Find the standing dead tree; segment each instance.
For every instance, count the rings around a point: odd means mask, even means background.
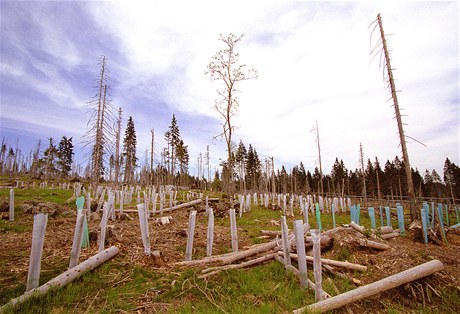
[[[380,33],[380,37],[371,51],[371,55],[375,53],[376,55],[380,53],[381,58],[384,56],[383,65],[386,69],[386,73],[384,71],[386,88],[390,90],[393,101],[393,106],[395,110],[395,117],[397,122],[399,135],[406,175],[407,187],[410,205],[410,210],[411,220],[413,221],[419,218],[419,212],[417,209],[415,195],[410,163],[407,149],[406,140],[397,96],[397,91],[395,85],[389,52],[383,28],[382,20],[380,14],[378,14],[376,20],[375,19],[371,25],[375,25],[374,26],[371,36],[378,26]],[[381,48],[378,51],[377,48]]]
[[[224,137],[227,145],[228,159],[227,163],[229,178],[222,178],[228,180],[229,192],[233,191],[233,167],[232,152],[231,148],[232,144],[232,136],[235,128],[232,124],[232,119],[236,114],[238,110],[239,104],[236,94],[237,93],[236,84],[241,81],[257,78],[258,74],[257,69],[250,69],[246,74],[242,73],[246,66],[245,64],[238,64],[240,54],[235,51],[235,47],[241,40],[244,35],[237,36],[231,33],[227,37],[221,34],[219,40],[226,45],[225,49],[218,51],[212,58],[208,65],[205,74],[209,74],[211,81],[222,81],[224,84],[224,88],[217,91],[219,98],[215,100],[214,108],[219,114],[223,121],[223,132],[214,138],[220,138]]]
[[[152,186],[154,183],[154,128],[152,128],[151,131],[151,143],[150,162],[150,174],[149,176],[150,180],[149,182]]]
[[[360,142],[360,160],[359,160],[362,172],[363,188],[362,192],[365,200],[367,203],[367,194],[365,173],[364,162],[364,155],[362,145]]]
[[[317,142],[318,153],[318,157],[320,176],[320,184],[318,193],[321,195],[323,195],[324,188],[323,187],[323,176],[322,167],[321,154],[320,141],[319,132],[318,121],[316,121],[316,123],[314,127],[310,130],[310,132],[314,132],[316,135],[315,141]]]
[[[113,130],[111,126],[115,118],[113,113],[114,109],[110,103],[108,96],[108,92],[109,88],[108,83],[109,79],[105,56],[99,57],[100,73],[98,80],[97,93],[94,100],[89,102],[88,106],[90,107],[91,116],[87,124],[87,128],[89,128],[83,136],[83,141],[86,146],[91,145],[92,149],[90,158],[91,162],[91,182],[98,182],[104,173],[104,155],[109,152],[110,143],[113,136]]]
[[[122,119],[122,110],[123,109],[119,108],[118,113],[118,117],[116,123],[116,133],[115,154],[115,183],[118,187],[119,182],[120,172],[121,167],[120,148],[121,125]]]

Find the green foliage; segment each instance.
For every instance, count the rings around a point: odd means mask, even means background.
[[[66,178],[71,170],[73,159],[74,152],[73,151],[74,146],[73,145],[72,141],[72,137],[68,138],[65,136],[63,136],[59,144],[57,151],[58,160],[57,163],[59,169],[62,177]]]
[[[123,154],[125,165],[125,176],[124,181],[130,183],[134,181],[134,172],[136,168],[137,163],[136,152],[136,148],[137,142],[136,133],[133,120],[131,116],[130,116],[127,122],[127,126],[125,132],[125,136],[123,142]]]

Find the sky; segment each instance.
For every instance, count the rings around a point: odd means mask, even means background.
[[[197,157],[209,144],[213,167],[227,156],[224,142],[212,138],[221,133],[222,121],[212,107],[223,82],[212,82],[205,72],[211,57],[225,46],[218,39],[221,34],[245,34],[236,47],[241,63],[258,70],[258,79],[238,82],[240,109],[233,122],[237,127],[233,140],[255,148],[261,159],[273,156],[277,169],[282,163],[288,169],[302,162],[309,171],[319,166],[316,133],[311,131],[318,120],[323,172],[329,173],[336,157],[343,160],[347,169],[359,168],[359,148],[362,144],[365,159],[378,157],[381,164],[401,155],[398,131],[389,91],[385,88],[384,71],[378,54],[374,59],[370,53],[380,36],[369,27],[380,12],[391,53],[391,59],[406,134],[422,143],[407,138],[411,166],[422,171],[434,169],[441,173],[446,156],[459,166],[460,135],[459,80],[459,2],[408,1],[169,1],[9,1],[0,0],[0,134],[13,146],[19,145],[25,153],[34,147],[39,139],[53,138],[58,142],[62,136],[73,137],[77,158],[82,159],[89,149],[82,147],[82,136],[86,131],[90,114],[88,104],[97,94],[98,58],[106,55],[111,81],[110,97],[113,107],[123,109],[123,130],[129,115],[133,117],[137,135],[138,158],[143,162],[146,149],[150,149],[151,129],[155,130],[155,157],[158,162],[165,143],[163,137],[175,113],[183,140],[189,149],[191,175],[195,171]]]

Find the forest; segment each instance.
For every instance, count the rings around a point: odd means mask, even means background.
[[[267,192],[305,194],[321,194],[327,196],[360,196],[374,199],[389,198],[401,199],[407,197],[407,188],[404,164],[397,155],[393,160],[388,160],[382,165],[377,157],[373,160],[368,159],[364,169],[348,169],[342,160],[337,157],[329,172],[322,175],[317,166],[313,172],[306,170],[303,161],[289,169],[283,165],[278,169],[274,170],[272,158],[259,158],[256,148],[240,141],[232,153],[234,186],[235,191],[244,192]],[[210,168],[209,145],[206,152],[197,158],[197,166],[198,174],[190,174],[189,170],[190,160],[188,148],[180,137],[179,127],[174,114],[170,125],[164,136],[168,144],[161,152],[161,160],[152,168],[147,150],[141,166],[138,158],[128,153],[136,148],[134,123],[131,117],[128,121],[119,165],[115,164],[113,154],[110,155],[109,160],[101,176],[101,181],[119,184],[130,184],[137,183],[144,186],[152,184],[161,185],[166,184],[218,192],[223,191],[222,170]],[[0,152],[0,175],[51,181],[56,180],[89,181],[91,173],[89,163],[84,168],[74,160],[74,147],[71,138],[63,136],[57,145],[53,139],[49,139],[46,146],[39,139],[34,150],[26,153],[10,145],[3,139]],[[417,197],[435,199],[460,199],[460,167],[446,158],[443,167],[443,173],[439,174],[435,169],[422,171],[411,168],[413,181]],[[227,171],[226,163],[222,163],[223,172]]]

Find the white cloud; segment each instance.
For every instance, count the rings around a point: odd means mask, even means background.
[[[191,160],[210,143],[210,136],[220,130],[217,113],[211,109],[220,84],[211,82],[204,73],[211,56],[224,46],[217,40],[220,33],[246,34],[238,48],[243,62],[259,70],[259,79],[240,83],[241,109],[234,122],[239,126],[234,139],[236,143],[241,138],[247,146],[251,142],[261,157],[272,156],[289,166],[303,161],[307,169],[314,169],[317,152],[313,134],[309,132],[315,121],[319,122],[324,171],[328,172],[336,156],[342,158],[349,169],[358,167],[358,152],[360,141],[368,158],[378,157],[382,163],[400,154],[399,143],[393,109],[383,82],[378,57],[370,63],[370,24],[381,12],[386,32],[392,52],[397,88],[403,90],[399,95],[400,104],[405,110],[406,133],[427,144],[427,148],[415,143],[408,144],[413,167],[440,169],[446,156],[456,163],[460,163],[458,129],[459,108],[458,3],[404,2],[397,1],[379,2],[234,2],[226,7],[220,3],[182,2],[121,2],[89,2],[82,5],[91,15],[101,36],[110,37],[114,56],[109,55],[109,66],[115,74],[114,103],[123,107],[125,116],[133,115],[138,131],[139,147],[149,146],[149,129],[154,126],[161,139],[173,112],[188,118],[180,126],[192,156]],[[80,47],[72,38],[66,38],[56,21],[41,22],[45,35],[43,41],[49,53],[73,72],[89,57],[82,54],[95,48]],[[71,106],[89,99],[74,90],[75,81],[67,81],[54,67],[38,62],[34,65],[50,82],[30,78],[25,82],[57,102]],[[17,76],[24,72],[24,68],[13,69],[3,64],[1,70]],[[225,148],[219,144],[215,155],[225,157]]]

